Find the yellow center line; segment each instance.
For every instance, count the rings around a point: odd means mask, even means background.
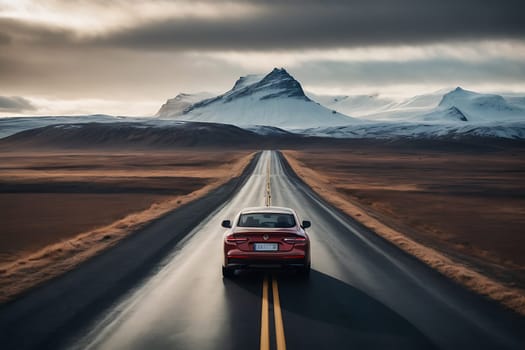
[[[282,316],[278,288],[278,284],[277,280],[274,276],[272,279],[272,286],[274,306],[274,317],[276,337],[277,346],[277,350],[286,350],[286,346]]]
[[[286,350],[286,345],[280,300],[278,288],[278,283],[276,278],[272,276],[272,285],[274,318],[277,350]],[[269,329],[269,307],[268,294],[269,290],[268,281],[268,277],[266,274],[263,281],[262,301],[261,324],[260,346],[260,350],[270,350]],[[266,206],[271,206],[271,158],[268,163],[267,170],[266,193]]]
[[[270,159],[267,164],[267,172],[266,191],[266,206],[271,206],[271,175],[270,177],[271,171],[271,156],[270,154]]]
[[[269,289],[268,276],[265,276],[263,281],[262,300],[261,325],[260,342],[260,350],[270,350],[269,317]],[[286,350],[286,345],[280,300],[278,288],[278,283],[276,278],[272,277],[273,308],[274,312],[274,319],[277,350]]]
[[[261,327],[260,342],[260,350],[270,350],[269,333],[269,325],[268,308],[269,310],[268,303],[268,279],[266,275],[263,282],[262,299]]]

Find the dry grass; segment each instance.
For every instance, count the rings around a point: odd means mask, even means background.
[[[7,200],[0,205],[9,206],[12,196],[26,196],[30,201],[39,196],[34,191],[63,191],[47,195],[57,199],[72,194],[64,191],[84,191],[86,183],[90,185],[87,190],[99,191],[98,199],[77,204],[85,210],[108,214],[91,217],[91,222],[96,228],[79,231],[80,224],[74,220],[61,220],[58,227],[61,233],[51,232],[46,227],[46,213],[40,217],[43,229],[35,231],[33,227],[26,235],[25,244],[16,241],[18,234],[11,232],[11,247],[2,246],[2,250],[16,250],[0,262],[0,301],[5,301],[43,282],[72,269],[80,263],[116,244],[129,234],[180,206],[205,195],[234,177],[239,176],[255,154],[246,152],[179,151],[153,155],[145,154],[54,154],[42,153],[20,154],[4,154],[0,156],[1,172],[0,185],[17,194],[0,195],[0,200]],[[35,217],[27,217],[22,211],[0,219],[14,222],[33,221]],[[124,206],[108,215],[116,203],[133,197],[141,198],[143,202]],[[45,243],[37,249],[30,235],[37,236],[43,233],[45,237],[41,241]],[[47,211],[60,210],[60,206],[51,202]],[[71,187],[63,186],[65,182],[75,184]],[[108,200],[108,196],[117,197],[116,201]],[[87,195],[75,193],[77,199]],[[115,213],[121,216],[118,220],[114,220]],[[122,175],[130,182],[123,181]]]
[[[304,181],[324,198],[372,230],[442,273],[472,290],[496,300],[520,313],[525,315],[525,292],[519,277],[525,272],[523,239],[522,233],[525,203],[519,194],[522,190],[524,163],[518,156],[507,156],[503,154],[467,155],[430,153],[398,154],[394,150],[390,152],[373,150],[354,152],[350,149],[338,150],[287,151],[283,152],[291,166]]]

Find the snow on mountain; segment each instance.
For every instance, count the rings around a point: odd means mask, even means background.
[[[252,147],[261,146],[265,144],[272,144],[279,139],[272,135],[262,136],[248,130],[233,126],[224,124],[172,121],[168,123],[157,119],[155,124],[133,121],[129,122],[101,123],[95,122],[72,124],[56,124],[23,131],[0,140],[1,149],[66,149],[101,149],[106,148],[113,149],[117,148],[126,149],[158,149],[180,147],[232,147],[236,148],[245,146]]]
[[[398,101],[390,98],[381,97],[377,94],[365,95],[318,95],[311,93],[307,93],[312,99],[333,110],[365,120],[380,121],[409,121],[432,112],[438,105],[443,96],[443,94],[450,90],[441,90],[430,93],[419,95]]]
[[[148,117],[129,117],[121,116],[99,115],[78,115],[76,116],[56,116],[16,117],[0,118],[0,139],[17,133],[22,131],[54,125],[64,125],[85,123],[114,124],[120,123],[127,124],[135,123],[139,128],[141,124],[150,127],[166,127],[179,126],[185,123],[178,120],[164,120]]]
[[[256,74],[249,74],[251,75],[244,76],[239,78],[236,82],[232,90],[239,90],[253,84],[258,82],[264,78],[264,75]]]
[[[417,95],[397,102],[390,105],[386,108],[363,116],[363,118],[376,121],[394,121],[398,122],[406,121],[410,121],[426,115],[433,112],[437,107],[440,100],[442,99],[443,95],[447,90],[440,90],[430,93]],[[438,119],[436,115],[430,118],[434,120]],[[429,117],[423,117],[423,120]]]
[[[400,102],[393,106],[393,108],[400,109],[415,108],[428,109],[432,109],[437,107],[443,96],[443,95],[449,91],[448,89],[443,89],[430,93],[417,95],[413,97],[408,98]]]
[[[398,103],[391,104],[374,113],[360,116],[361,118],[378,122],[434,122],[439,123],[462,122],[474,123],[495,122],[513,122],[525,120],[525,109],[521,104],[524,98],[517,96],[507,99],[499,95],[491,94],[484,94],[468,91],[459,87],[451,91],[441,90],[433,93],[420,95],[405,100]]]
[[[0,118],[0,138],[6,137],[13,134],[26,130],[42,127],[55,124],[71,124],[84,122],[113,123],[128,120],[138,120],[138,118],[133,118],[117,117],[106,115],[102,115],[71,116],[49,116],[27,117],[14,117]]]
[[[457,121],[466,122],[469,120],[468,119],[463,112],[453,105],[452,107],[445,109],[439,109],[422,115],[417,117],[416,119],[427,121],[450,122],[459,122]]]
[[[347,115],[351,115],[357,117],[361,117],[387,109],[396,102],[387,98],[383,98],[376,94],[370,95],[319,95],[309,92],[305,93],[313,100],[320,103],[322,105],[331,109]]]
[[[223,123],[241,126],[258,125],[264,125],[285,128],[298,128],[342,125],[346,125],[356,122],[356,119],[349,117],[320,105],[312,101],[305,95],[300,83],[296,80],[283,69],[276,69],[264,76],[251,75],[240,78],[231,90],[221,95],[196,102],[184,108],[181,115],[179,109],[161,108],[157,114],[158,118],[176,118],[181,120]]]
[[[160,109],[157,113],[157,117],[158,116],[168,113],[171,116],[175,116],[182,115],[187,108],[196,103],[209,98],[212,97],[212,94],[204,92],[200,93],[192,94],[182,93],[171,99],[168,99],[166,103],[162,105]]]
[[[468,136],[508,138],[515,139],[525,138],[525,98],[517,95],[505,98],[499,95],[491,94],[483,94],[465,90],[459,87],[451,91],[441,90],[433,93],[420,95],[395,103],[385,104],[371,114],[353,113],[366,121],[358,124],[334,127],[307,128],[293,131],[310,136],[315,136],[341,138],[375,138],[386,139],[402,137],[411,138],[434,138],[449,137],[456,138]],[[370,112],[378,105],[365,100],[365,104]]]
[[[31,117],[0,118],[0,139],[24,130],[56,124],[99,123],[136,123],[137,127],[182,128],[186,121],[211,122],[237,125],[256,134],[279,138],[298,135],[349,138],[394,138],[399,137],[424,138],[475,136],[513,138],[525,138],[525,97],[515,93],[503,95],[477,93],[459,88],[419,95],[402,101],[395,101],[376,95],[336,96],[305,94],[300,83],[283,69],[275,69],[267,75],[248,75],[238,79],[232,89],[223,94],[213,97],[206,93],[192,94],[180,94],[166,102],[160,109],[156,118],[137,118],[102,115]],[[353,118],[339,113],[343,111],[359,118]]]
[[[418,95],[401,101],[397,101],[374,94],[370,95],[319,95],[311,93],[305,94],[299,82],[284,70],[276,68],[267,75],[249,75],[239,78],[232,89],[221,95],[207,98],[203,95],[194,95],[182,94],[166,102],[157,113],[158,118],[224,123],[241,126],[260,125],[271,126],[288,129],[301,129],[359,124],[368,122],[417,123],[435,123],[439,124],[501,122],[517,122],[525,120],[525,97],[514,95],[506,98],[493,94],[483,94],[465,90],[459,87],[453,90],[441,90],[426,94]]]
[[[506,99],[499,95],[491,94],[482,94],[470,91],[457,87],[456,89],[444,95],[438,106],[438,110],[450,109],[452,107],[459,109],[466,117],[469,121],[476,122],[503,121],[510,121],[525,120],[525,109],[513,104],[509,103]]]
[[[507,101],[513,105],[514,105],[523,109],[525,109],[525,97],[521,96],[510,95],[506,95],[502,97],[506,98],[504,99]]]

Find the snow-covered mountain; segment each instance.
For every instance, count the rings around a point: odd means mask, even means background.
[[[341,113],[362,119],[376,121],[399,121],[410,120],[416,117],[424,115],[431,112],[437,107],[443,96],[450,89],[444,89],[433,92],[418,95],[402,100],[396,100],[376,94],[364,95],[319,95],[309,92],[306,93],[312,99],[331,109],[335,110]]]
[[[525,109],[517,105],[511,103],[501,96],[493,94],[482,94],[462,89],[460,86],[444,95],[440,102],[436,111],[444,111],[453,108],[459,111],[471,122],[492,122],[513,121],[524,120],[525,116]]]
[[[525,97],[515,95],[507,97],[498,95],[477,93],[458,87],[452,90],[441,90],[431,93],[419,95],[397,102],[374,95],[336,96],[328,96],[309,94],[312,98],[330,108],[346,114],[350,114],[363,120],[377,122],[429,122],[442,123],[465,122],[469,123],[506,122],[515,122],[525,120]]]
[[[296,80],[283,68],[279,69],[275,68],[268,74],[263,76],[253,75],[242,77],[236,82],[232,89],[221,95],[184,105],[181,112],[182,103],[178,100],[171,103],[175,108],[170,108],[169,101],[160,109],[156,116],[160,118],[173,118],[181,120],[222,123],[241,126],[262,125],[284,128],[304,128],[326,126],[346,125],[358,122],[358,120],[329,109],[313,101],[305,95],[300,83]],[[186,98],[183,102],[189,102]]]
[[[307,128],[294,131],[305,135],[341,138],[395,138],[399,137],[414,138],[432,138],[449,137],[456,138],[468,136],[510,138],[525,138],[525,109],[523,105],[525,98],[515,95],[508,97],[492,94],[483,94],[458,88],[452,90],[435,92],[416,96],[400,102],[381,105],[374,101],[372,96],[368,99],[361,98],[370,114],[361,115],[362,123],[345,126],[333,127]],[[351,108],[356,108],[355,103]]]
[[[177,129],[187,121],[210,122],[237,125],[257,135],[286,138],[292,135],[317,136],[343,138],[424,138],[473,136],[482,137],[525,138],[525,97],[515,92],[503,95],[477,93],[460,88],[442,90],[416,96],[398,102],[378,95],[333,96],[305,94],[300,83],[283,69],[275,69],[267,75],[248,75],[238,79],[231,90],[214,97],[208,93],[190,94],[180,94],[164,103],[155,117],[133,118],[129,117],[101,115],[32,117],[0,118],[0,139],[25,130],[57,124],[97,123],[102,124],[136,123],[137,127]]]

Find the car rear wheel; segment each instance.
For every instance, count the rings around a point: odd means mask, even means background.
[[[222,274],[224,278],[230,278],[234,277],[234,269],[222,266]]]

